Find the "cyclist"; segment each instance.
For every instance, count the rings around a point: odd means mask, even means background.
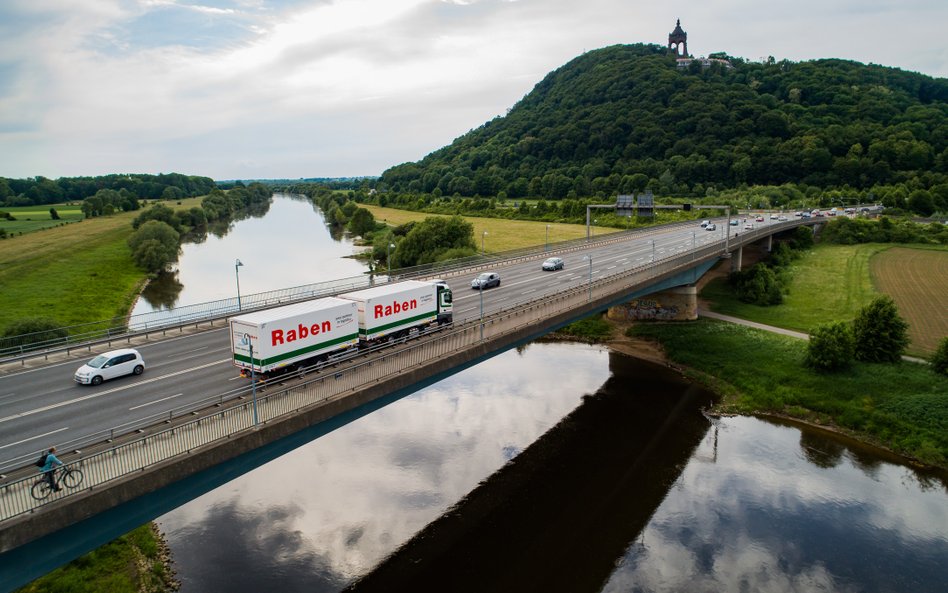
[[[55,455],[56,449],[54,446],[49,448],[45,463],[41,470],[51,489],[55,491],[61,490],[61,488],[55,481],[54,476],[56,467],[64,465]]]

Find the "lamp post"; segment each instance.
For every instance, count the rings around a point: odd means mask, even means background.
[[[593,259],[591,255],[586,255],[582,258],[589,261],[589,278],[588,287],[589,285],[588,292],[588,301],[591,302],[592,275]]]
[[[484,284],[480,282],[479,286],[480,306],[480,338],[483,342],[484,334],[484,325],[483,321],[484,311],[483,298]]]
[[[590,228],[591,236],[594,237],[594,227],[597,223],[597,219],[593,219],[592,223],[592,227]]]
[[[482,253],[486,253],[485,246],[485,239],[488,234],[489,233],[485,230],[482,234]]]
[[[236,259],[235,266],[235,272],[237,293],[238,307],[238,311],[242,311],[241,302],[239,281],[239,267],[243,266],[242,262],[238,259]]]
[[[549,230],[551,225],[547,224],[546,229],[545,251],[549,251]]]
[[[249,349],[251,370],[253,416],[254,427],[256,427],[258,423],[257,398],[256,397],[256,385],[253,353],[252,340],[249,345]]]
[[[655,259],[656,248],[655,247],[655,243],[654,238],[651,242],[652,251],[651,258],[651,262],[654,263]]]
[[[392,269],[390,257],[391,249],[395,247],[390,241],[387,246],[387,257],[386,264],[388,272],[389,280],[391,280],[391,269]]]

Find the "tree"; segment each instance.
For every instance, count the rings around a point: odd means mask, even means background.
[[[908,325],[900,316],[894,301],[888,296],[883,295],[874,299],[871,303],[860,310],[853,322],[853,331],[856,342],[855,356],[857,360],[869,362],[898,362],[909,342],[907,333]]]
[[[948,336],[942,339],[931,360],[932,369],[938,373],[948,375]]]
[[[399,244],[393,256],[393,267],[404,267],[437,261],[440,255],[450,250],[458,250],[469,255],[476,253],[476,245],[473,238],[473,225],[458,216],[448,217],[429,217],[414,226]]]
[[[59,220],[60,218],[59,214],[58,213],[54,207],[51,207],[49,210],[50,215],[52,220]]]
[[[150,220],[141,225],[135,233],[129,238],[128,243],[132,251],[132,256],[137,265],[150,272],[157,273],[164,269],[167,264],[177,260],[179,235],[177,231],[168,224],[157,220]]]
[[[765,264],[758,264],[747,270],[732,273],[730,279],[740,300],[744,302],[765,306],[780,304],[783,298],[781,287],[775,272]]]
[[[855,341],[851,326],[845,322],[835,322],[827,324],[823,324],[813,329],[810,333],[804,365],[820,371],[835,371],[848,367],[854,358],[855,350]]]
[[[19,347],[41,347],[50,342],[61,340],[68,336],[68,332],[61,324],[50,318],[24,318],[8,325],[0,338],[0,347],[4,348]]]
[[[357,208],[353,213],[348,224],[349,231],[355,235],[364,237],[375,229],[375,221],[374,217],[370,211],[364,208]]]

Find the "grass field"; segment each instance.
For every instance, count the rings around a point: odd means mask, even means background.
[[[146,274],[133,263],[126,241],[132,232],[131,222],[139,212],[127,212],[105,217],[98,217],[75,223],[0,240],[0,331],[13,321],[30,317],[47,317],[65,326],[104,320],[126,314]],[[174,208],[189,208],[200,203],[200,198],[192,198],[170,206]]]
[[[938,375],[927,366],[908,362],[893,364],[856,363],[849,371],[829,374],[815,373],[804,367],[805,341],[743,326],[710,320],[699,320],[691,323],[659,323],[637,324],[628,331],[633,335],[658,339],[672,360],[702,372],[694,376],[725,397],[722,408],[726,411],[742,413],[770,412],[795,417],[818,424],[842,427],[898,452],[944,467],[948,464],[948,377]]]
[[[0,228],[6,231],[9,236],[15,236],[80,221],[84,218],[78,203],[37,206],[11,207],[0,207],[0,211],[9,213],[17,219],[13,221],[0,217]],[[50,212],[51,207],[56,209],[60,219],[56,220],[52,219]]]
[[[895,247],[878,254],[870,260],[870,270],[874,283],[880,292],[890,295],[896,303],[900,313],[910,326],[909,333],[911,341],[910,352],[933,354],[941,340],[948,335],[948,251]]]
[[[897,247],[890,244],[862,244],[858,245],[817,245],[792,264],[792,280],[782,305],[765,307],[744,303],[735,298],[725,278],[713,280],[701,291],[701,297],[709,301],[712,310],[761,323],[808,333],[816,325],[833,321],[851,321],[858,310],[880,294],[888,294],[896,300],[903,318],[910,324],[912,341],[907,353],[925,356],[932,354],[940,338],[946,336],[944,311],[948,309],[945,299],[948,292],[948,248],[920,249]],[[881,278],[892,278],[888,283],[880,282]],[[922,337],[916,341],[916,331]]]
[[[542,222],[488,218],[465,217],[466,220],[474,225],[474,235],[477,247],[481,248],[482,238],[485,252],[499,252],[533,246],[545,245],[547,238],[547,224]],[[372,213],[376,220],[396,226],[412,221],[419,221],[430,216],[446,216],[368,205],[360,205]],[[586,237],[586,229],[585,225],[571,224],[549,223],[549,243],[553,243]],[[619,231],[620,229],[601,227],[592,227],[592,231],[595,236]],[[486,230],[487,236],[482,235]]]

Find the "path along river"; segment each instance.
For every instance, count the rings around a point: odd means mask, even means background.
[[[708,419],[700,411],[713,397],[664,368],[595,346],[537,342],[500,355],[402,399],[303,446],[159,518],[171,548],[183,592],[353,591],[944,591],[948,578],[948,488],[944,477],[917,472],[880,453],[823,433],[749,418]],[[259,226],[286,207],[297,224],[310,230],[296,239],[312,246],[329,236],[317,212],[301,202],[278,198],[265,218],[236,222],[227,236],[234,249],[222,249],[209,267],[229,270],[236,247],[278,234],[277,227]],[[304,277],[276,286],[255,285],[259,291],[325,279]],[[241,234],[246,223],[258,225],[249,236]]]

